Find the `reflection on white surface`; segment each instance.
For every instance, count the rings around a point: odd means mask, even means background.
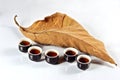
[[[120,30],[119,28],[120,24],[120,0],[58,0],[7,0],[0,0],[0,45],[1,43],[0,52],[0,80],[21,80],[25,79],[32,80],[77,80],[105,80],[103,79],[110,80],[120,80],[120,75],[119,77],[120,71],[119,67],[120,65],[120,36],[119,38]],[[49,64],[45,61],[37,62],[30,61],[27,54],[22,53],[18,51],[18,42],[20,38],[24,37],[19,31],[13,20],[13,18],[17,13],[20,24],[26,27],[30,26],[33,22],[39,19],[43,19],[44,17],[52,14],[56,12],[60,12],[68,14],[70,16],[82,24],[87,31],[96,38],[104,42],[107,50],[108,52],[114,59],[117,63],[118,65],[117,69],[110,66],[102,61],[98,59],[97,59],[91,63],[89,70],[83,71],[77,68],[77,64],[76,62],[70,63],[64,62],[58,65],[53,65]],[[43,50],[51,49],[53,48],[57,50],[62,54],[64,49],[59,47],[51,46],[42,46]]]

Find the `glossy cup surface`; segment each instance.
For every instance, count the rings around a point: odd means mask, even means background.
[[[50,49],[46,51],[45,54],[45,59],[48,63],[53,64],[58,64],[59,58],[59,52],[53,49]]]
[[[36,46],[33,46],[29,48],[28,51],[28,55],[30,60],[35,61],[36,61],[36,62],[41,60],[42,53],[42,49],[40,47]]]
[[[78,68],[83,69],[81,70],[85,70],[88,69],[91,62],[91,60],[90,56],[86,55],[79,55],[77,58],[77,64]]]
[[[64,59],[68,62],[74,62],[75,61],[78,54],[78,50],[74,48],[66,48],[64,51]]]
[[[21,52],[27,53],[28,52],[28,48],[32,46],[32,41],[31,40],[27,38],[24,38],[20,40],[18,47]]]

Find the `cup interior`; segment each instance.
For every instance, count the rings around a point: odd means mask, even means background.
[[[42,53],[42,49],[40,47],[36,46],[33,46],[28,49],[28,53],[34,55],[38,55]]]
[[[22,38],[19,43],[20,46],[28,46],[32,44],[32,41],[28,38]]]
[[[78,50],[74,48],[67,48],[64,50],[64,54],[68,56],[76,56],[78,54]]]
[[[77,58],[77,62],[84,64],[87,64],[91,62],[91,58],[87,55],[79,55]]]
[[[59,52],[58,51],[53,49],[48,49],[50,50],[45,51],[45,56],[50,57],[52,58],[53,56],[53,58],[59,56]]]

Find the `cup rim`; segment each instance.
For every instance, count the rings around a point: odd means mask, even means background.
[[[28,54],[34,55],[38,55],[42,53],[42,48],[37,46],[32,46],[28,48]],[[29,53],[31,52],[29,51],[33,49],[36,49],[40,51],[40,53],[36,54]]]
[[[77,61],[78,63],[87,64],[91,62],[91,57],[87,55],[80,55],[77,57]],[[83,58],[81,57],[86,58],[89,60],[89,61],[85,63],[79,61],[80,58]]]
[[[52,58],[54,58],[58,56],[59,56],[59,52],[57,50],[53,49],[49,49],[45,51],[45,56]],[[49,53],[47,52],[54,52],[58,55],[54,56],[50,56],[46,55]]]
[[[21,38],[19,42],[20,47],[21,46],[29,46],[33,43],[31,39],[27,38]],[[20,43],[23,41],[27,41],[31,44],[27,45],[21,45]]]
[[[68,49],[67,47],[64,51],[64,54],[67,56],[76,56],[78,54],[78,50],[74,48],[70,47]],[[77,54],[72,55],[68,55],[65,53],[69,50],[73,51]]]

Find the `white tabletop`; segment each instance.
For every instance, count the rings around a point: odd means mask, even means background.
[[[105,80],[103,79],[110,80],[120,80],[120,68],[119,70],[120,64],[120,0],[0,0],[0,45],[1,43],[0,52],[0,80],[21,80],[25,79],[30,80]],[[37,20],[42,19],[46,16],[53,14],[53,13],[58,12],[64,13],[70,16],[83,25],[86,30],[93,36],[98,39],[104,42],[106,49],[116,62],[117,62],[118,66],[114,68],[106,64],[91,64],[89,69],[85,71],[83,71],[77,68],[76,62],[72,63],[69,63],[65,62],[58,65],[53,65],[49,64],[45,61],[39,62],[34,62],[29,60],[28,58],[28,54],[26,54],[19,52],[18,47],[18,43],[20,39],[24,37],[19,31],[18,27],[15,24],[13,20],[14,15],[18,14],[18,19],[21,25],[25,26],[26,27],[30,26],[33,22]],[[44,51],[45,50],[49,48],[53,48],[58,50],[58,51],[62,53],[63,49],[58,47],[44,46],[43,47]]]

